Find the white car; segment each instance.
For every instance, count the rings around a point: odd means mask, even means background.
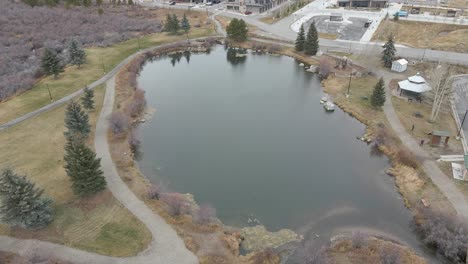
[[[208,2],[207,1],[206,6],[212,6],[214,4],[212,2]]]

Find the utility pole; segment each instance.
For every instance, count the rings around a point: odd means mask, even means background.
[[[347,93],[346,97],[348,98],[350,94],[350,88],[352,77],[353,69],[351,64],[351,71],[349,77],[349,81],[348,86]]]

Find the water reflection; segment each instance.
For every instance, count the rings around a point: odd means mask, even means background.
[[[226,54],[227,54],[227,61],[233,65],[235,66],[236,65],[240,64],[245,63],[245,62],[247,58],[247,50],[245,49],[238,49],[229,47]]]

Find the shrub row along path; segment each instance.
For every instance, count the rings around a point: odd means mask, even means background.
[[[162,218],[146,206],[144,202],[138,199],[122,180],[110,155],[107,134],[109,124],[108,119],[113,110],[115,89],[115,77],[111,77],[107,82],[107,86],[104,101],[100,115],[97,121],[95,136],[95,147],[97,156],[101,158],[101,163],[109,190],[111,191],[116,199],[146,226],[151,233],[153,238],[148,248],[136,256],[132,257],[122,258],[105,256],[76,249],[61,245],[48,242],[31,239],[20,239],[4,236],[0,236],[0,250],[13,252],[20,255],[29,256],[35,252],[39,254],[47,252],[60,259],[74,263],[81,263],[85,264],[94,263],[110,264],[118,263],[147,264],[145,263],[162,264],[172,263],[185,264],[191,264],[198,263],[197,257],[185,247],[185,244],[172,227],[165,222]]]
[[[389,87],[390,86],[391,74],[381,71],[377,73],[385,78],[387,99],[383,107],[384,112],[388,121],[395,132],[401,140],[403,145],[409,148],[412,153],[422,159],[422,168],[426,174],[439,189],[450,202],[458,214],[460,218],[468,219],[468,204],[467,200],[463,194],[455,185],[441,170],[437,165],[433,158],[431,158],[429,154],[419,146],[418,142],[409,134],[401,123],[397,115],[391,100],[392,94]]]

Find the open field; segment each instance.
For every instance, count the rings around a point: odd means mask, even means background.
[[[435,23],[404,21],[397,21],[383,20],[379,27],[373,36],[373,41],[387,41],[390,35],[394,36],[397,43],[399,43],[413,47],[420,48],[424,48],[460,52],[464,53],[468,52],[468,26]]]
[[[86,49],[88,62],[79,69],[69,66],[56,80],[52,77],[47,77],[42,79],[30,90],[7,101],[0,103],[0,123],[4,123],[50,103],[48,88],[50,89],[52,96],[54,100],[61,98],[97,80],[128,56],[136,52],[140,49],[184,39],[186,38],[185,34],[173,35],[169,35],[165,33],[154,33],[156,34],[147,35],[137,39],[133,39],[104,48],[92,47]],[[203,12],[190,11],[187,15],[192,25],[192,29],[188,35],[193,38],[210,35],[214,31],[213,26],[207,24],[207,15]],[[178,10],[173,10],[169,11],[161,9],[159,16],[163,17],[166,12],[175,13],[181,17],[184,11]],[[195,27],[195,25],[200,25],[200,27]]]
[[[142,223],[141,223],[115,200],[110,192],[106,190],[92,197],[81,199],[75,196],[71,189],[71,183],[63,168],[63,148],[65,141],[63,134],[64,128],[63,124],[65,105],[25,121],[15,126],[0,132],[0,167],[10,166],[21,174],[26,174],[29,179],[45,190],[45,194],[53,199],[56,212],[55,220],[49,227],[36,231],[28,231],[18,228],[11,228],[5,225],[0,225],[0,233],[21,238],[34,238],[63,244],[107,255],[120,256],[131,256],[145,249],[151,240],[151,236]],[[96,119],[101,107],[105,89],[101,86],[95,90],[96,111],[90,113],[90,122],[94,130]],[[95,135],[91,133],[89,143]]]

